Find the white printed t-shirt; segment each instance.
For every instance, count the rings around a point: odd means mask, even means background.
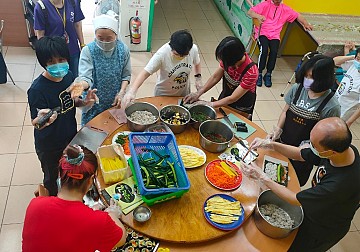
[[[347,71],[344,76],[338,88],[337,89],[335,94],[340,104],[341,108],[341,118],[345,120],[345,121],[349,119],[351,115],[355,112],[360,105],[360,75],[359,71],[355,68],[353,64],[353,60],[343,63],[341,67]]]
[[[190,93],[190,72],[194,66],[200,63],[200,59],[198,51],[198,47],[194,44],[189,53],[185,58],[181,60],[177,60],[173,55],[169,43],[166,43],[158,50],[150,60],[144,69],[150,74],[152,74],[160,70],[154,92],[154,96],[184,96]]]

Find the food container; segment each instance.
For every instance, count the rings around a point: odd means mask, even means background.
[[[200,124],[199,128],[200,138],[200,145],[206,150],[210,152],[221,152],[225,150],[228,146],[229,142],[233,139],[234,135],[233,131],[224,123],[220,121],[214,120],[209,120]],[[206,137],[207,134],[219,135],[223,137],[225,141],[219,142],[212,141],[207,138]]]
[[[304,218],[304,214],[301,206],[296,206],[292,205],[279,197],[274,192],[270,190],[266,190],[261,193],[258,198],[257,203],[254,214],[255,223],[258,229],[264,234],[272,238],[282,238],[286,237],[294,230],[300,226]],[[264,215],[260,212],[259,207],[263,205],[269,203],[273,204],[283,209],[287,213],[288,213],[290,217],[294,222],[293,228],[282,228],[275,226],[265,219]]]
[[[203,121],[216,119],[216,111],[211,107],[206,105],[198,104],[199,105],[194,105],[189,108],[189,111],[191,115],[191,118],[190,123],[193,128],[198,129],[200,125]],[[200,113],[207,117],[205,120],[201,120],[201,121],[194,119],[194,114],[197,114]]]
[[[177,134],[183,132],[186,128],[186,127],[190,120],[191,116],[189,111],[185,108],[181,106],[177,105],[168,105],[163,107],[160,111],[160,120],[164,123],[171,129],[174,134]],[[168,123],[166,120],[173,117],[177,113],[179,113],[179,116],[181,120],[180,124],[178,124]]]
[[[159,117],[159,112],[157,108],[153,105],[149,103],[145,102],[137,102],[128,106],[125,110],[125,112],[127,120],[127,124],[130,130],[133,131],[143,131],[148,127],[154,124],[158,121]],[[134,121],[130,119],[130,115],[136,111],[147,111],[152,113],[156,118],[156,120],[150,123],[142,123],[134,122]]]
[[[151,206],[155,204],[167,201],[172,199],[179,198],[185,193],[189,190],[187,189],[183,190],[181,190],[179,191],[161,194],[141,195],[142,196],[142,200],[149,206]],[[138,179],[136,176],[136,174],[134,166],[132,160],[131,156],[128,160],[128,163],[133,175],[134,176],[136,185],[138,186]]]
[[[136,132],[132,132],[129,136],[130,149],[135,172],[135,176],[137,179],[138,188],[141,195],[147,195],[162,194],[181,191],[184,190],[188,191],[190,187],[190,183],[184,166],[176,143],[175,137],[172,133],[168,133],[142,132],[144,133]],[[174,170],[176,175],[177,183],[177,187],[146,188],[144,183],[138,158],[138,155],[142,155],[141,157],[145,159],[150,158],[152,154],[143,150],[145,149],[152,149],[164,156],[169,154],[169,157],[173,163]]]
[[[97,150],[96,156],[97,156],[103,178],[105,183],[108,184],[112,184],[123,180],[131,175],[131,171],[128,165],[121,147],[119,144],[115,144],[115,146],[111,145],[107,145],[99,147]],[[116,166],[115,162],[110,165],[114,165],[114,169],[110,171],[106,171],[104,166],[109,164],[103,164],[101,158],[107,158],[112,159],[116,157],[120,157],[119,158],[125,167],[116,167]],[[117,151],[115,152],[114,147]]]
[[[137,206],[133,211],[133,216],[136,221],[141,222],[145,222],[150,219],[151,215],[151,211],[148,207],[144,206]]]

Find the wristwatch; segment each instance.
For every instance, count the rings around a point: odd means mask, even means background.
[[[195,74],[194,77],[196,78],[201,77],[201,73],[197,73],[199,74]]]

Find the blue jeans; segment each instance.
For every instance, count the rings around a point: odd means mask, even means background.
[[[74,54],[70,56],[69,69],[73,74],[73,76],[75,79],[78,75],[78,70],[79,62],[80,52],[75,54]]]

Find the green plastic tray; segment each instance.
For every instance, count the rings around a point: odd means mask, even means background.
[[[177,198],[180,198],[183,194],[187,192],[189,190],[182,190],[170,193],[160,194],[142,195],[142,198],[145,203],[149,206],[166,201]],[[128,163],[132,172],[133,176],[134,176],[136,185],[138,186],[138,179],[134,170],[133,162],[131,156],[128,160]]]

